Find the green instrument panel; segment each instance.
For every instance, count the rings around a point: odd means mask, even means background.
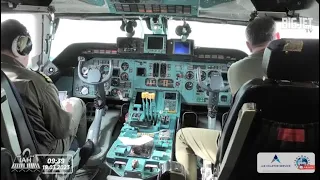
[[[210,81],[210,75],[216,71],[220,71],[224,80],[225,85],[227,85],[227,77],[228,63],[212,63],[190,62],[172,61],[150,60],[112,59],[114,65],[113,76],[109,82],[105,83],[105,89],[108,95],[107,97],[113,99],[125,99],[130,100],[134,96],[133,92],[137,90],[170,91],[177,91],[181,96],[181,102],[186,104],[197,105],[208,105],[208,93],[198,86],[195,77],[197,68],[200,67],[202,71],[201,78],[204,84],[209,85]],[[83,82],[79,80],[76,70],[74,74],[73,92],[73,96],[84,98],[95,98],[95,89],[93,85],[84,84]],[[108,72],[108,58],[94,58],[85,62],[81,72],[84,72],[90,68],[97,68],[104,72]],[[231,102],[231,94],[228,92],[220,92],[218,96],[214,98],[214,103],[220,106],[229,106]]]

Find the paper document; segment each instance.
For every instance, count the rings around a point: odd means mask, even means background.
[[[147,143],[153,141],[153,138],[149,136],[143,135],[145,136],[142,136],[138,138],[121,137],[119,137],[119,140],[125,145],[135,145],[139,146]]]
[[[59,91],[59,98],[60,102],[61,102],[66,99],[68,98],[67,91]]]

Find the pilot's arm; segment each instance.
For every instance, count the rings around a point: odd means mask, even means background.
[[[46,88],[44,89],[42,102],[43,112],[43,116],[47,129],[58,139],[63,139],[69,136],[69,129],[72,116],[68,112],[64,111],[61,107],[57,89],[56,88],[53,84],[47,84]]]

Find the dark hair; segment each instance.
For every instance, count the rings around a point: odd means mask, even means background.
[[[246,35],[247,39],[251,44],[253,46],[259,45],[273,40],[275,31],[275,23],[273,19],[269,17],[258,17],[249,23],[246,29]]]
[[[10,52],[12,48],[12,44],[15,38],[19,36],[29,36],[29,34],[26,27],[18,21],[13,19],[9,19],[7,20],[2,22],[1,25],[1,50],[10,50]]]

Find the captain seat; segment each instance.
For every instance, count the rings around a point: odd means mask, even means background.
[[[19,156],[24,149],[29,149],[31,154],[29,155],[39,154],[39,149],[35,140],[36,139],[24,107],[19,93],[4,72],[1,69],[1,132],[1,137],[3,144],[4,148],[8,149],[15,156]],[[38,175],[35,173],[18,173],[17,175],[21,174],[21,177],[18,176],[18,179],[35,179]],[[43,159],[38,159],[40,160],[39,164],[42,164]],[[18,138],[12,138],[15,134]]]
[[[268,78],[261,79],[254,79],[244,84],[235,95],[232,108],[230,110],[219,140],[217,158],[214,169],[215,179],[222,180],[250,179],[269,180],[292,178],[301,178],[310,180],[319,179],[319,171],[316,167],[315,173],[258,173],[258,169],[268,166],[273,166],[275,171],[280,170],[284,165],[288,166],[288,160],[281,159],[281,152],[303,152],[314,153],[316,158],[314,166],[319,167],[319,88],[318,84],[319,80],[319,40],[303,39],[280,39],[271,42],[265,50],[263,58],[262,66]],[[270,157],[266,159],[258,164],[257,160],[258,153],[266,153],[270,152]],[[295,168],[298,156],[291,159],[289,165]],[[275,158],[277,162],[272,162]]]
[[[24,150],[29,149],[31,157],[32,156],[37,154],[41,154],[38,146],[37,145],[36,139],[33,128],[29,120],[21,98],[19,93],[16,89],[14,85],[3,71],[1,69],[1,137],[3,144],[3,146],[15,156],[21,156]],[[41,174],[39,178],[39,172],[30,172],[28,173],[22,172],[17,174],[17,180],[41,178],[42,180],[51,179],[55,176],[53,175],[45,175]],[[72,149],[64,153],[73,156],[73,160],[77,162],[80,158],[78,156],[80,149],[76,148]],[[45,159],[42,157],[38,157],[38,162],[41,168],[45,163]],[[72,164],[74,165],[73,169],[77,171],[77,164]],[[87,158],[82,161],[86,162]]]

